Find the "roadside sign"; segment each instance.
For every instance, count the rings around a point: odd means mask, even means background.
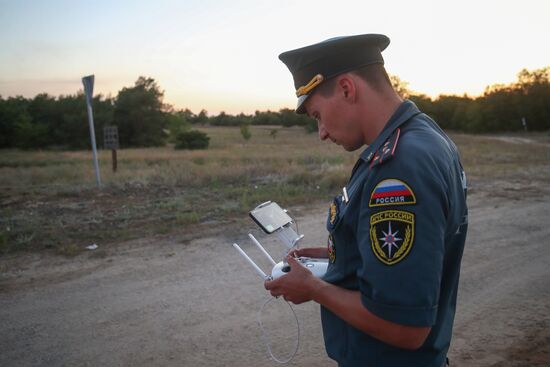
[[[86,98],[89,124],[90,136],[93,153],[93,158],[96,176],[97,184],[99,188],[101,185],[100,175],[97,154],[94,125],[93,118],[92,105],[93,97],[94,75],[88,75],[90,76],[83,77],[82,80],[84,86],[84,90]]]

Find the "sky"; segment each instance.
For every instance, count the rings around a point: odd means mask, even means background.
[[[234,114],[294,107],[296,101],[291,74],[277,58],[281,52],[315,43],[332,37],[368,33],[383,33],[392,40],[383,54],[387,71],[409,83],[409,89],[435,97],[441,94],[480,95],[487,85],[512,83],[521,69],[538,69],[550,65],[550,0],[465,0],[457,1],[435,0],[338,1],[236,0],[227,1],[163,0],[94,0],[0,0],[0,95],[4,98],[17,95],[32,97],[39,93],[47,93],[54,96],[74,94],[82,89],[81,77],[95,74],[94,93],[114,96],[124,87],[132,87],[139,76],[153,77],[164,92],[164,101],[178,109],[187,108],[197,113],[203,108],[212,115],[223,111]]]

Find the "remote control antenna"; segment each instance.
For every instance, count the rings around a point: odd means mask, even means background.
[[[248,235],[249,237],[252,241],[262,252],[269,260],[273,266],[277,264],[276,263],[274,260],[259,242],[250,232]]]
[[[237,243],[233,243],[233,247],[240,253],[242,257],[250,263],[256,271],[264,280],[269,278],[254,262],[240,247]]]

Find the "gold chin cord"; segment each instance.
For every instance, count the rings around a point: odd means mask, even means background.
[[[298,97],[307,94],[317,86],[324,80],[324,77],[320,74],[316,74],[309,82],[309,83],[304,86],[299,87],[296,91],[297,98]]]

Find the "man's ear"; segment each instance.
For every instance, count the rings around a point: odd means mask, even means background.
[[[338,91],[343,98],[351,103],[355,102],[356,98],[356,94],[357,90],[354,80],[346,74],[343,74],[338,80]]]

